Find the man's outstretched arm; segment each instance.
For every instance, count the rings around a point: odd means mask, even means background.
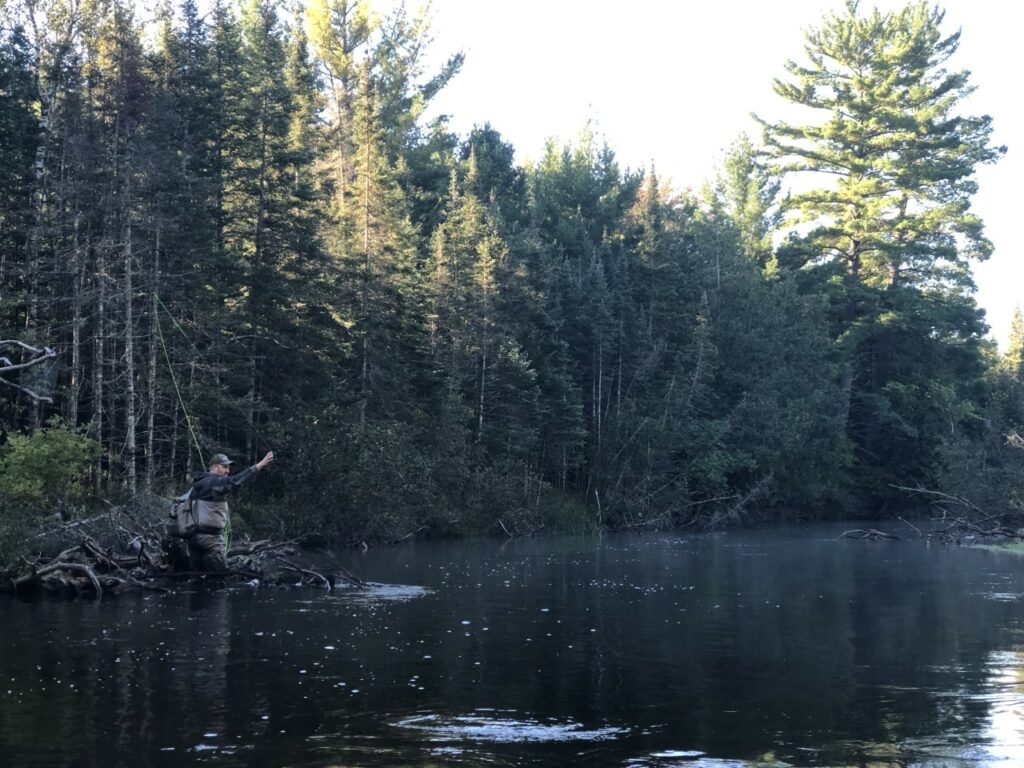
[[[237,488],[250,479],[274,460],[274,455],[271,450],[260,461],[244,470],[236,475],[227,476],[220,479],[217,484],[220,493],[225,494],[230,492]]]

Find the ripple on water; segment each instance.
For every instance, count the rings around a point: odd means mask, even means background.
[[[990,592],[982,593],[983,599],[996,602],[1016,602],[1020,601],[1022,596],[1021,593],[992,591]]]
[[[626,764],[626,768],[697,768],[790,768],[789,764],[776,761],[752,761],[723,759],[707,757],[703,752],[692,750],[666,750],[660,752],[652,753],[645,757],[630,759]]]
[[[601,741],[612,740],[629,732],[625,729],[612,727],[588,729],[576,722],[540,722],[532,720],[522,720],[489,711],[467,715],[446,717],[434,714],[427,714],[410,717],[395,723],[396,727],[425,732],[432,741],[440,742],[457,741],[471,741],[501,743],[586,741]]]
[[[432,589],[420,586],[371,583],[364,588],[349,588],[335,591],[335,596],[342,598],[348,603],[371,604],[386,602],[405,602],[421,598],[433,593]]]

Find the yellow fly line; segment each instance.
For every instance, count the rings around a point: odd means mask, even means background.
[[[183,397],[171,362],[158,312],[156,312],[156,324],[164,356],[176,395],[185,417],[187,425],[201,464],[204,460],[202,449],[195,430],[192,419]],[[158,294],[153,293],[155,300],[164,310],[174,325],[180,332],[191,348],[192,343],[185,331],[178,322]],[[226,551],[230,541],[231,523],[230,516],[227,517],[224,533]]]
[[[184,415],[200,461],[203,461],[202,450],[193,426],[193,422],[180,390],[169,355],[158,311],[156,315],[157,328],[164,356],[174,388]],[[154,293],[154,297],[159,304],[167,313],[171,320],[191,346],[191,342],[183,329],[157,294]]]

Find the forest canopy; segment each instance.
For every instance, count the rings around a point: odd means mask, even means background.
[[[280,459],[246,518],[253,527],[338,541],[394,540],[415,532],[446,534],[721,524],[744,515],[820,517],[895,514],[908,502],[898,486],[975,493],[982,503],[1007,510],[1024,469],[1005,439],[1024,424],[1024,333],[1019,314],[1003,357],[985,337],[984,312],[975,304],[971,265],[993,249],[971,207],[975,170],[1006,151],[991,143],[991,119],[961,111],[974,83],[955,61],[960,32],[946,30],[940,7],[918,2],[888,14],[850,3],[809,30],[803,57],[789,62],[774,86],[780,100],[802,106],[805,123],[762,121],[763,137],[738,137],[703,192],[680,191],[652,171],[625,168],[588,129],[566,146],[551,141],[536,164],[520,165],[496,126],[485,124],[460,137],[426,108],[465,63],[456,53],[431,70],[429,13],[400,4],[382,16],[366,2],[312,0],[290,11],[271,1],[162,4],[150,24],[128,0],[8,0],[0,11],[0,362],[0,471],[52,444],[73,451],[75,515],[88,500],[179,490],[212,453],[222,451],[250,462],[270,447]],[[784,195],[795,173],[814,181]],[[15,516],[13,498],[3,498],[0,515]]]

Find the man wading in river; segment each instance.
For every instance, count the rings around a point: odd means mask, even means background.
[[[233,461],[223,454],[216,454],[212,459],[208,471],[194,473],[190,497],[195,509],[197,525],[194,533],[189,539],[189,552],[192,568],[196,570],[222,572],[227,570],[225,538],[224,534],[229,518],[227,496],[274,460],[274,456],[271,450],[258,463],[242,471],[236,476],[230,476]]]

